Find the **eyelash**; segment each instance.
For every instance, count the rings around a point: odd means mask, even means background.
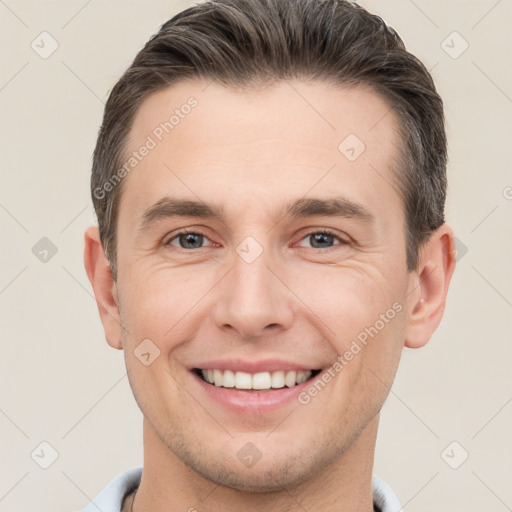
[[[331,235],[339,241],[341,245],[349,245],[349,241],[343,239],[332,230],[326,228],[319,230],[318,229],[309,231],[302,236],[301,241],[310,236],[314,234],[324,234]],[[196,229],[185,229],[178,232],[174,236],[164,243],[165,246],[170,246],[172,241],[178,238],[183,235],[190,234],[190,233],[195,234],[201,235],[209,240],[209,237],[205,233],[200,230]],[[312,249],[316,249],[323,253],[329,252],[336,249],[337,245],[332,247],[324,248],[325,249],[311,247]],[[201,247],[197,249],[188,249],[172,246],[176,249],[186,252],[196,251],[200,249],[204,249],[206,247]]]

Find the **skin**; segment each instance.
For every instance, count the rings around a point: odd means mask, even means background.
[[[85,262],[109,345],[124,352],[129,381],[144,418],[144,468],[133,511],[197,510],[202,511],[372,511],[371,477],[380,409],[388,393],[404,346],[415,348],[425,345],[440,322],[455,262],[452,230],[445,223],[421,249],[418,269],[407,272],[403,204],[395,186],[394,158],[398,155],[397,119],[383,99],[363,87],[346,89],[319,82],[281,82],[249,92],[198,81],[182,82],[148,97],[139,110],[129,136],[129,152],[139,148],[156,126],[193,95],[199,103],[124,179],[118,222],[118,278],[115,284],[95,226],[85,232]],[[365,327],[371,326],[396,302],[402,309],[306,406],[294,400],[279,410],[257,414],[236,414],[209,398],[194,382],[187,368],[199,361],[232,357],[247,359],[281,358],[326,371]],[[165,195],[223,205],[225,219],[167,218],[142,231],[137,227],[142,213]],[[361,205],[372,215],[373,221],[324,215],[299,219],[281,215],[284,204],[302,197],[328,198],[341,196]],[[337,148],[349,133],[356,134],[367,147],[352,163]],[[261,245],[263,253],[249,264],[234,249],[249,235]],[[161,354],[147,367],[133,354],[140,342],[149,337]],[[194,248],[183,248],[175,234],[185,227],[197,230],[207,237]],[[246,468],[235,455],[249,441],[263,454],[254,467]],[[331,229],[336,235],[319,248],[309,234]],[[125,501],[124,510],[130,510],[133,495]]]

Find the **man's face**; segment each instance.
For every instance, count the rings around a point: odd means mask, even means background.
[[[129,138],[128,154],[137,150],[151,138],[156,144],[125,179],[118,220],[118,294],[126,362],[133,392],[155,440],[204,477],[239,488],[267,490],[301,482],[349,451],[360,435],[378,421],[378,413],[394,377],[404,339],[412,283],[406,267],[405,221],[401,200],[394,185],[398,142],[396,118],[382,98],[363,88],[341,89],[321,83],[282,82],[256,92],[237,91],[215,84],[189,80],[152,95],[141,105]],[[210,205],[220,216],[169,215],[171,207],[143,215],[164,198]],[[156,128],[192,97],[197,101],[168,134]],[[322,371],[296,386],[292,371]],[[261,390],[232,388],[233,380],[240,386],[285,386]],[[330,210],[308,200],[339,200]],[[200,370],[211,370],[216,383],[207,383]],[[299,381],[311,373],[298,373]],[[291,212],[289,205],[300,201]]]

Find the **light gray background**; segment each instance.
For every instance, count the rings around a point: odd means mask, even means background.
[[[83,263],[83,231],[95,221],[89,194],[90,158],[108,92],[146,40],[172,15],[192,3],[183,1],[32,1],[0,0],[1,40],[0,116],[2,120],[0,210],[2,245],[0,264],[1,349],[0,363],[0,511],[71,511],[85,506],[116,474],[142,463],[142,417],[129,389],[122,353],[107,346]],[[512,203],[511,144],[512,83],[510,62],[512,5],[510,0],[451,1],[403,0],[367,0],[360,3],[381,16],[399,32],[410,51],[419,56],[430,70],[445,101],[450,152],[447,216],[459,240],[459,259],[442,324],[427,347],[417,350],[405,349],[396,380],[383,409],[374,472],[391,484],[408,512],[512,510],[512,387],[510,375],[512,348],[510,332],[512,315],[511,236]],[[42,237],[50,238],[58,252],[44,263],[31,250]],[[30,45],[49,51],[51,46],[45,30],[58,42],[58,49],[44,60]],[[50,449],[39,444],[46,440],[59,454],[48,470],[38,465],[50,461]],[[470,46],[458,58],[465,42]]]

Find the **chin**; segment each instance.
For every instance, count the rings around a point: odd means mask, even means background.
[[[198,451],[191,451],[184,448],[185,444],[172,442],[173,446],[168,446],[181,461],[199,475],[217,485],[237,490],[242,492],[265,493],[280,491],[284,489],[292,489],[316,477],[331,463],[340,455],[340,446],[335,446],[331,443],[321,443],[317,441],[301,447],[281,444],[281,451],[271,449],[261,454],[261,458],[251,467],[246,467],[240,459],[231,455],[236,452],[229,443],[224,448],[218,447],[213,450],[204,446]]]
[[[298,467],[296,463],[291,460],[281,464],[274,460],[269,464],[265,464],[261,461],[252,468],[245,468],[240,463],[222,464],[211,465],[200,462],[191,466],[193,470],[199,474],[204,478],[218,485],[243,492],[260,493],[266,493],[280,491],[285,488],[290,489],[299,485],[310,479],[313,473],[310,468],[302,466]]]

